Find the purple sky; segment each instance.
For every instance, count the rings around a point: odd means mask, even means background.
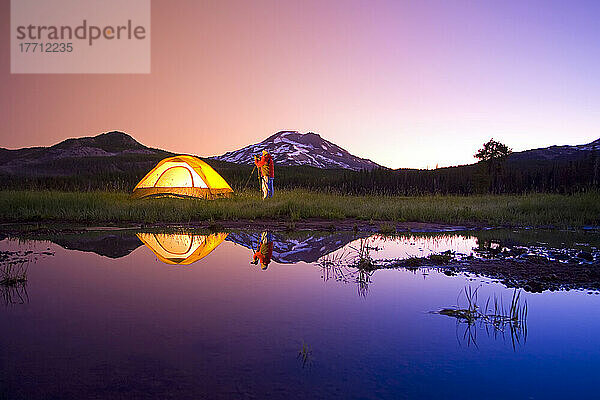
[[[477,148],[491,137],[504,142],[516,151],[555,144],[581,144],[600,138],[600,1],[231,1],[153,0],[152,5],[152,73],[148,75],[11,75],[9,55],[9,1],[1,3],[0,48],[0,147],[51,145],[69,137],[94,135],[109,130],[124,130],[146,145],[204,156],[219,154],[259,141],[279,130],[314,131],[354,153],[390,167],[432,167],[470,163]]]

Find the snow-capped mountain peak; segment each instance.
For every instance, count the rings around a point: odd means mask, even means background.
[[[343,168],[352,170],[369,169],[379,167],[379,165],[370,160],[354,156],[344,149],[324,139],[318,134],[310,132],[303,134],[296,131],[280,131],[259,143],[253,144],[238,150],[228,152],[220,156],[211,157],[214,159],[241,164],[252,164],[254,155],[260,154],[263,150],[267,150],[272,156],[276,164],[280,165],[295,166],[304,165],[327,169]]]

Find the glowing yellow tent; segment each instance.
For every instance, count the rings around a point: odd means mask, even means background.
[[[226,181],[211,167],[203,161],[195,157],[186,155],[180,155],[162,160],[137,184],[132,193],[132,197],[137,198],[149,196],[186,196],[213,199],[217,197],[229,197],[233,191]]]
[[[207,235],[179,234],[168,234],[138,233],[137,236],[144,244],[154,252],[158,259],[167,264],[188,265],[202,259],[210,253],[224,241],[228,233],[219,233]]]

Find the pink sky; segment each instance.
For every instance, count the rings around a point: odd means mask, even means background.
[[[204,156],[220,154],[261,140],[279,130],[313,131],[355,154],[390,167],[431,167],[471,163],[476,149],[491,136],[518,150],[557,144],[581,144],[600,138],[600,52],[598,47],[600,8],[596,2],[517,1],[513,2],[429,1],[231,1],[153,0],[152,5],[152,72],[148,75],[11,75],[9,55],[9,1],[1,3],[0,48],[0,147],[13,148],[53,144],[70,137],[88,136],[111,130],[124,130],[145,145]]]

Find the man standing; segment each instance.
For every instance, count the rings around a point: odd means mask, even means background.
[[[259,169],[261,173],[261,186],[263,194],[263,199],[273,196],[274,188],[273,189],[274,173],[274,165],[272,157],[266,150],[263,150],[261,158],[255,157],[254,161],[256,165]]]

